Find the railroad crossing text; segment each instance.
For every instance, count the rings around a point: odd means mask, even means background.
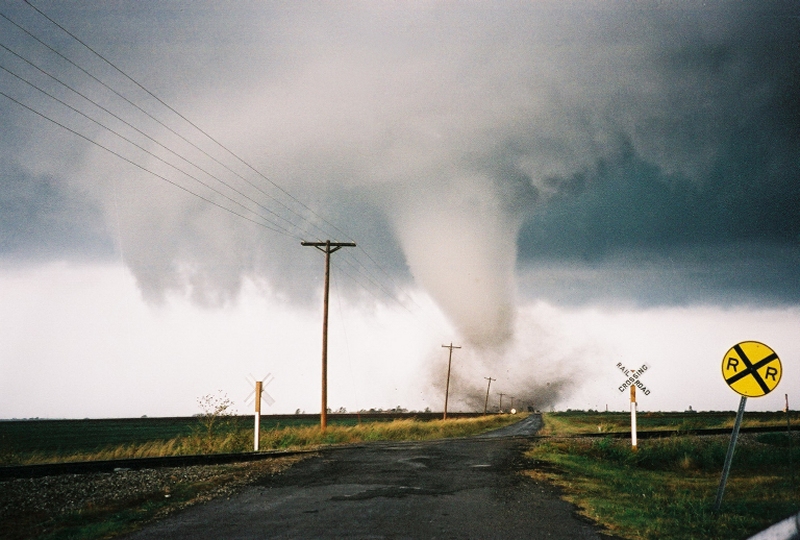
[[[617,368],[621,370],[628,378],[623,384],[619,386],[619,391],[623,392],[632,385],[640,389],[644,395],[649,395],[650,390],[639,380],[643,373],[647,371],[648,367],[645,363],[639,369],[633,370],[626,369],[621,363],[617,363]]]

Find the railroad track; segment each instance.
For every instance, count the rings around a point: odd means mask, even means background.
[[[257,461],[277,457],[305,454],[317,452],[321,449],[310,449],[290,451],[273,451],[238,453],[158,457],[59,463],[28,465],[0,466],[0,479],[23,478],[34,478],[54,475],[100,473],[105,472],[109,473],[121,470],[137,470],[141,469],[203,465],[216,465]],[[677,435],[689,435],[706,436],[731,434],[731,428],[715,428],[713,429],[638,431],[636,436],[641,439],[665,438]],[[568,436],[576,438],[626,438],[630,437],[630,431],[618,431],[581,434]],[[739,433],[756,433],[785,432],[786,428],[778,426],[765,427],[742,427]],[[530,438],[538,438],[541,436],[534,436]]]
[[[704,429],[683,429],[665,430],[637,431],[637,438],[642,439],[665,438],[677,435],[695,435],[700,436],[723,435],[732,434],[732,428],[706,428]],[[603,432],[572,435],[567,437],[577,437],[600,438],[606,437],[619,438],[628,438],[632,435],[630,431],[615,431],[613,432]],[[740,427],[740,433],[760,433],[787,432],[786,426],[758,426],[756,427]]]
[[[251,452],[241,453],[176,456],[107,460],[7,466],[0,467],[0,479],[19,478],[34,478],[55,475],[112,472],[123,470],[134,470],[154,468],[194,466],[199,465],[217,465],[257,461],[271,458],[313,453],[318,449],[308,450]]]

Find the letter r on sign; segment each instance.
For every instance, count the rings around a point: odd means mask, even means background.
[[[776,381],[776,375],[778,374],[778,370],[776,368],[772,367],[767,367],[765,375],[765,379],[768,378],[772,378],[773,381]]]
[[[732,357],[728,357],[728,363],[727,361],[726,371],[731,369],[732,367],[735,372],[738,372],[739,359]]]

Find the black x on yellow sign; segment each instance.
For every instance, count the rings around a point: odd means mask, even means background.
[[[777,386],[780,381],[782,373],[782,366],[778,355],[769,347],[759,342],[751,341],[745,341],[736,345],[729,350],[723,359],[722,366],[722,374],[725,381],[731,389],[745,397],[760,397],[769,393]]]

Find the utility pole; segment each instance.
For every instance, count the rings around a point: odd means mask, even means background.
[[[497,380],[490,377],[484,377],[484,379],[488,380],[487,390],[486,394],[484,410],[484,415],[487,415],[488,405],[489,391],[491,383],[491,382]]]
[[[357,244],[350,242],[341,242],[335,243],[328,240],[324,242],[308,242],[302,241],[301,245],[305,247],[314,247],[325,253],[325,266],[324,289],[322,343],[322,385],[321,412],[320,416],[321,430],[325,431],[327,427],[327,341],[328,319],[329,284],[330,266],[330,255],[343,247],[355,247]]]
[[[460,349],[460,346],[454,346],[451,341],[451,345],[442,345],[443,348],[449,348],[450,352],[449,353],[448,368],[446,386],[446,394],[445,399],[443,419],[446,420],[447,416],[447,411],[449,392],[449,384],[451,369],[452,353],[453,349]]]
[[[502,400],[504,395],[507,395],[503,393],[498,393],[500,397],[499,408],[499,412],[502,413]]]
[[[514,409],[514,402],[515,396],[509,396],[511,401],[511,405],[510,405],[512,412]]]

